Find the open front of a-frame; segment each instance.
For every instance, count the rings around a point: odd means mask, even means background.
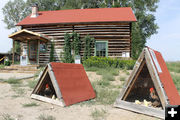
[[[38,82],[31,95],[31,98],[46,102],[53,104],[55,104],[61,106],[65,106],[64,102],[63,101],[63,97],[62,99],[61,93],[59,88],[55,77],[51,67],[50,64],[48,64],[42,74]]]
[[[157,72],[153,62],[151,58],[150,53],[147,49],[144,49],[136,63],[134,68],[129,78],[126,82],[124,87],[122,90],[120,95],[117,99],[115,103],[115,107],[116,107],[129,110],[132,111],[153,116],[160,118],[164,118],[165,112],[164,110],[167,103],[167,98],[164,91],[161,83],[157,74]]]

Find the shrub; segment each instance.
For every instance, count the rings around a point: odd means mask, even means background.
[[[53,62],[54,60],[54,42],[51,42],[50,57],[50,60],[48,61]]]
[[[5,66],[9,66],[13,63],[12,62],[8,60],[4,62],[4,63]]]
[[[118,58],[114,59],[106,57],[102,57],[92,56],[94,57],[90,57],[83,62],[83,65],[86,67],[93,67],[106,68],[110,67],[115,68],[120,68],[124,69],[124,68],[128,69],[132,69],[135,63],[135,60],[126,60],[116,59]]]

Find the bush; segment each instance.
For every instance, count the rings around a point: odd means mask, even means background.
[[[8,60],[4,62],[4,63],[5,66],[9,66],[13,63],[12,62]]]
[[[106,68],[110,67],[115,68],[120,68],[124,69],[124,68],[128,69],[132,69],[135,63],[135,60],[126,60],[116,59],[118,58],[114,59],[106,57],[102,57],[92,56],[94,57],[90,57],[84,61],[83,60],[83,65],[86,67],[93,67]]]

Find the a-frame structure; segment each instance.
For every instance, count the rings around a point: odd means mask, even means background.
[[[59,63],[56,62],[50,62],[45,68],[40,78],[31,95],[31,98],[50,103],[62,106],[68,106],[79,102],[84,101],[95,98],[95,93],[91,84],[82,65],[82,64]],[[47,85],[50,90],[50,97],[47,97],[45,94],[44,96]]]
[[[164,60],[162,57],[161,53],[152,49],[148,47],[144,48],[134,67],[132,72],[126,82],[121,92],[114,105],[116,107],[148,115],[164,119],[165,117],[165,106],[168,105],[179,105],[180,103],[180,97],[171,77]],[[157,95],[160,103],[160,107],[158,108],[152,107],[136,104],[135,103],[136,100],[142,101],[145,100],[149,100],[150,102],[149,91],[152,88],[154,88]]]

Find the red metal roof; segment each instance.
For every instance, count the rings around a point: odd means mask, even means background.
[[[51,64],[53,71],[60,89],[64,101],[66,105],[66,106],[83,101],[88,100],[94,98],[96,96],[92,86],[87,76],[83,66],[81,65],[83,64],[79,64],[61,63],[52,62],[49,64]]]
[[[174,84],[173,80],[169,72],[165,62],[160,52],[156,51],[152,49],[150,50],[153,50],[156,56],[158,62],[162,71],[163,72],[160,72],[157,70],[158,72],[159,77],[163,85],[165,91],[168,97],[169,101],[171,105],[180,105],[180,96],[177,90],[175,85]],[[157,69],[157,65],[156,68]]]
[[[66,24],[71,23],[75,24],[80,23],[84,23],[91,22],[89,23],[96,22],[129,22],[136,21],[136,18],[131,8],[129,7],[123,7],[121,8],[105,8],[87,9],[78,9],[66,10],[48,11],[41,11],[39,12],[39,16],[35,18],[30,18],[30,15],[17,24],[19,26],[27,25],[44,24]]]

